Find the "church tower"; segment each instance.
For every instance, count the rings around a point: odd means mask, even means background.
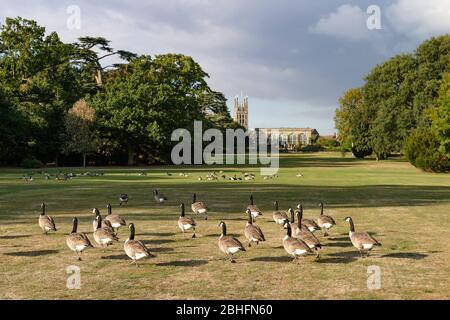
[[[238,123],[246,129],[248,129],[248,96],[243,97],[241,93],[241,95],[240,100],[238,96],[234,96],[234,118],[233,116],[234,121]]]

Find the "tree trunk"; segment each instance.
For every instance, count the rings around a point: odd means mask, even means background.
[[[134,151],[132,146],[130,145],[132,144],[128,144],[127,148],[128,154],[128,164],[129,166],[134,165]]]
[[[86,166],[86,160],[87,156],[86,153],[83,153],[83,168],[87,167]]]
[[[97,73],[95,76],[96,83],[98,86],[102,86],[103,85],[102,76],[102,71],[103,70],[99,69],[98,68]]]

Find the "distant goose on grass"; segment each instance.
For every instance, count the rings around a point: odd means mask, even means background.
[[[71,250],[76,252],[78,260],[81,261],[81,255],[84,250],[89,247],[93,247],[93,246],[87,236],[83,233],[77,232],[78,219],[76,217],[74,218],[73,219],[73,224],[72,231],[68,236],[66,240],[66,242],[68,246]]]
[[[42,210],[40,215],[38,221],[40,227],[44,232],[45,235],[47,235],[49,231],[57,231],[54,220],[53,219],[51,216],[46,215],[46,206],[44,202],[43,204],[42,202],[41,207]]]
[[[350,226],[349,236],[352,243],[354,247],[358,249],[361,255],[361,257],[363,257],[363,253],[366,252],[368,257],[371,249],[372,250],[374,246],[381,246],[381,243],[380,243],[374,238],[366,232],[355,232],[354,224],[352,219],[351,217],[347,217],[346,216],[345,221],[349,222]]]
[[[262,213],[260,209],[255,205],[254,204],[254,200],[253,195],[250,195],[250,205],[248,205],[247,209],[250,210],[252,217],[256,219],[257,217],[262,215]]]
[[[322,247],[321,243],[320,242],[314,234],[304,225],[303,226],[302,213],[303,212],[299,211],[297,213],[297,222],[298,224],[296,230],[295,228],[294,236],[302,241],[307,244],[310,249],[314,249],[315,250],[317,254],[317,258],[319,258],[319,251]]]
[[[278,201],[275,201],[274,203],[273,220],[278,224],[282,226],[284,226],[286,220],[288,220],[288,217],[285,211],[279,211],[278,206]]]
[[[124,246],[124,250],[128,257],[132,259],[131,263],[135,263],[137,267],[138,265],[137,261],[143,258],[148,257],[154,257],[154,255],[150,253],[149,249],[147,248],[143,242],[134,239],[135,237],[135,228],[133,223],[130,223],[129,226],[130,231],[130,235],[128,239],[125,241]]]
[[[324,211],[323,208],[324,206],[322,201],[319,205],[321,209],[320,215],[318,218],[318,226],[322,229],[324,230],[324,235],[325,237],[328,236],[328,230],[332,228],[336,224],[333,218],[327,215],[324,215],[323,212]]]
[[[192,238],[194,238],[196,237],[195,232],[196,223],[194,219],[191,217],[186,217],[185,214],[185,206],[183,202],[180,206],[180,210],[181,210],[180,216],[178,220],[178,225],[179,227],[182,231],[184,236],[186,231],[191,229],[193,230],[193,234]]]
[[[126,222],[124,218],[117,214],[112,214],[112,208],[111,204],[108,204],[107,207],[108,213],[106,217],[105,218],[105,223],[108,221],[111,225],[111,227],[116,229],[115,231],[117,232],[120,227],[125,226],[126,226]]]
[[[129,198],[128,194],[121,194],[119,198],[120,204],[119,202],[120,207],[123,203],[127,204],[129,200]]]
[[[307,244],[303,241],[299,239],[292,237],[292,233],[291,226],[288,220],[285,220],[285,226],[287,230],[287,234],[286,235],[283,239],[283,246],[286,252],[294,257],[293,263],[298,261],[298,257],[307,255],[308,253],[312,253],[312,251]]]
[[[154,198],[156,202],[161,204],[163,203],[165,203],[163,202],[167,200],[167,197],[163,196],[165,195],[159,193],[158,190],[155,189],[154,192]]]
[[[240,251],[246,251],[241,242],[236,238],[232,236],[228,236],[225,222],[221,221],[218,226],[222,228],[222,232],[218,242],[219,249],[224,253],[227,254],[231,263],[234,263],[233,255]]]
[[[303,219],[303,208],[302,204],[298,204],[297,207],[299,211],[300,213],[301,211],[302,220],[302,224],[306,226],[307,227],[309,231],[314,232],[317,230],[320,230],[320,228],[316,222],[314,220],[310,219]]]
[[[102,247],[106,247],[111,244],[115,241],[119,241],[119,239],[113,231],[109,230],[106,228],[102,228],[102,218],[100,214],[97,218],[97,229],[93,232],[94,240]]]
[[[245,227],[244,232],[245,236],[248,240],[249,242],[248,246],[250,247],[253,242],[257,244],[258,245],[260,241],[265,241],[265,238],[263,233],[261,229],[258,225],[254,224],[253,221],[254,217],[251,213],[250,209],[247,209],[246,212],[248,216],[248,220]]]
[[[205,216],[205,220],[207,220],[207,213],[208,209],[207,205],[203,202],[199,201],[196,201],[196,193],[194,193],[193,196],[193,198],[191,206],[192,211],[196,214],[204,214]]]

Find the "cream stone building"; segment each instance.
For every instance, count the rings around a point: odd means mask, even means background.
[[[284,127],[278,128],[256,128],[254,131],[263,133],[267,138],[268,142],[270,143],[271,136],[273,131],[277,131],[279,135],[280,145],[282,148],[290,150],[294,149],[299,146],[305,146],[310,144],[318,138],[319,134],[317,130],[312,128],[300,128],[296,127],[292,128]],[[249,112],[248,105],[248,96],[243,97],[241,93],[241,97],[235,96],[234,101],[234,108],[233,119],[242,126],[248,129],[248,116]]]

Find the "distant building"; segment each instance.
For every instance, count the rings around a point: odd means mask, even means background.
[[[319,137],[319,134],[317,130],[312,128],[291,128],[284,127],[280,128],[256,128],[255,131],[264,133],[270,144],[271,135],[272,131],[277,130],[279,134],[280,144],[281,147],[289,150],[294,149],[299,146],[309,145]],[[233,120],[248,130],[248,116],[249,112],[248,105],[248,96],[243,97],[241,93],[241,97],[235,96],[234,99],[234,109]]]
[[[267,138],[269,144],[272,132],[277,131],[279,135],[280,146],[284,149],[291,150],[296,148],[296,147],[309,145],[319,137],[319,134],[317,130],[312,128],[291,128],[283,127],[279,128],[256,128],[257,133],[263,133]]]
[[[235,96],[234,101],[234,113],[233,117],[234,121],[241,125],[242,126],[246,129],[248,129],[248,96],[242,97],[242,93],[241,95],[241,99],[240,100],[238,96]]]

